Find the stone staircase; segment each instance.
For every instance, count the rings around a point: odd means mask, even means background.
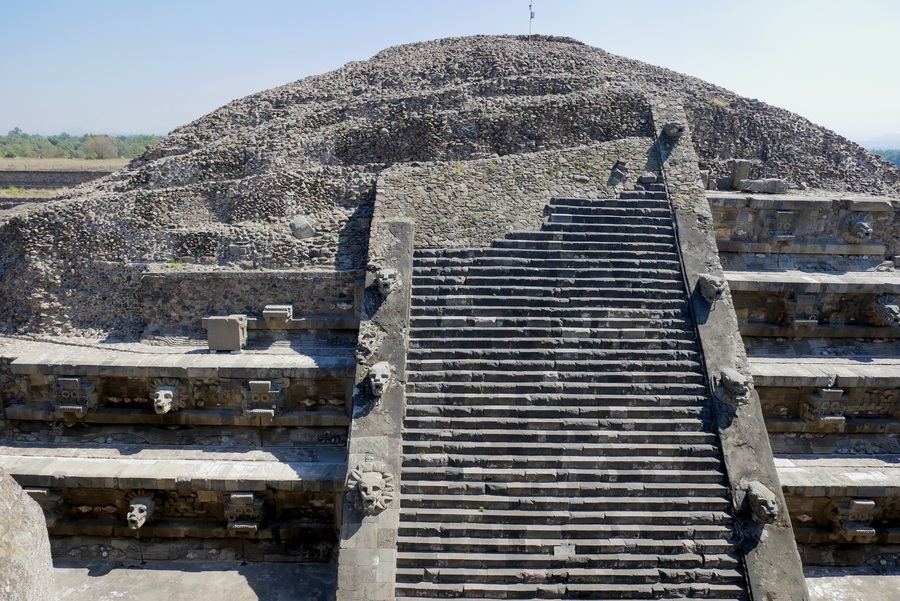
[[[625,198],[600,200],[552,199],[542,230],[514,232],[485,249],[417,250],[414,265],[396,589],[396,599],[668,599],[690,597],[733,601],[748,597],[734,531],[727,485],[688,309],[672,220],[663,185],[650,181],[639,191],[624,193]]]

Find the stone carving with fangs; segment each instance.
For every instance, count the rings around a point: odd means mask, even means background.
[[[367,462],[363,465],[359,465],[349,472],[347,486],[349,499],[357,508],[360,512],[369,515],[378,513],[386,508],[394,499],[395,488],[393,483],[394,477],[385,465],[373,462]]]
[[[377,271],[376,278],[378,288],[382,296],[386,297],[392,292],[396,290],[401,286],[401,282],[398,271],[392,268],[384,268]]]
[[[133,492],[130,496],[128,512],[126,516],[128,527],[133,530],[138,530],[152,519],[156,506],[155,502],[151,494],[145,491],[142,490]]]

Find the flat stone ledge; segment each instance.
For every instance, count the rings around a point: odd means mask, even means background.
[[[885,568],[862,568],[806,567],[804,571],[811,601],[895,601],[900,598],[900,568],[895,567]]]
[[[292,354],[214,353],[200,351],[172,352],[168,354],[123,352],[111,350],[48,344],[48,348],[19,355],[11,364],[13,374],[74,375],[116,377],[149,377],[154,376],[192,378],[239,378],[322,377],[326,375],[345,377],[353,374],[356,366],[351,348],[344,354],[322,355],[296,353]]]
[[[885,497],[896,497],[900,492],[900,458],[893,456],[885,456],[881,458],[868,457],[826,458],[775,457],[775,463],[784,494],[804,497],[844,496]]]
[[[244,490],[261,491],[267,488],[292,491],[337,491],[342,489],[345,467],[344,463],[324,463],[241,461],[216,461],[173,459],[162,460],[144,459],[54,457],[8,454],[16,449],[4,448],[0,455],[0,467],[9,473],[22,487],[70,488],[75,487],[133,489],[143,488],[162,489],[190,488],[196,490],[210,490],[227,491]]]
[[[720,240],[716,242],[720,253],[751,253],[784,254],[819,255],[870,256],[883,257],[887,248],[881,244],[850,244],[816,243],[781,244],[771,242],[745,242],[725,240]]]
[[[749,367],[756,387],[822,387],[832,385],[832,381],[836,377],[835,387],[891,387],[900,386],[900,358],[866,359],[865,363],[844,358],[826,359],[794,359],[783,357],[759,358],[749,358]]]
[[[830,273],[815,273],[796,271],[726,271],[725,276],[732,292],[782,292],[819,293],[823,292],[840,293],[866,293],[875,294],[900,292],[900,272],[862,272],[834,274]]]
[[[746,207],[764,209],[806,210],[815,209],[829,209],[837,202],[846,202],[850,211],[881,212],[893,210],[894,206],[900,205],[900,199],[895,199],[883,197],[858,197],[854,196],[819,194],[757,194],[735,191],[707,191],[705,195],[711,207],[734,208],[741,208]]]
[[[124,599],[139,599],[143,601],[168,601],[174,599],[227,599],[231,601],[313,601],[333,599],[336,569],[334,565],[314,565],[298,563],[258,563],[154,562],[144,565],[110,562],[83,563],[57,562],[53,572],[53,587],[58,601],[120,601]]]

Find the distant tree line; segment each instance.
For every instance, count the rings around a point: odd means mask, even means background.
[[[873,150],[872,152],[882,157],[900,167],[900,149],[880,149],[878,150]]]
[[[66,158],[91,159],[135,158],[160,141],[161,136],[149,135],[112,136],[91,134],[80,136],[75,136],[65,133],[46,137],[24,133],[18,127],[4,136],[0,136],[0,157],[9,158],[19,157],[30,158]]]

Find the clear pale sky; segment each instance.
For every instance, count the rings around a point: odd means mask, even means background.
[[[528,0],[376,1],[236,0],[0,0],[0,134],[18,127],[29,133],[165,133],[239,97],[339,67],[350,60],[365,60],[388,46],[445,37],[481,34],[519,34],[528,32]],[[795,112],[857,141],[900,132],[900,3],[896,0],[754,0],[750,2],[692,0],[534,0],[533,33],[569,36],[608,51],[685,73]]]

